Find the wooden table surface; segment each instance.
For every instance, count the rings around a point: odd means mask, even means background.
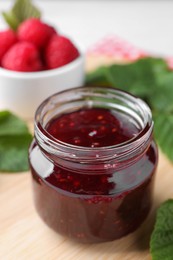
[[[154,200],[153,207],[146,221],[136,232],[116,241],[98,244],[77,244],[59,235],[47,227],[38,216],[36,212],[33,204],[31,184],[31,177],[29,172],[13,174],[0,174],[0,259],[3,260],[56,260],[54,259],[63,260],[83,260],[87,259],[92,260],[122,260],[136,260],[151,259],[149,251],[149,241],[155,218],[156,209],[160,204],[160,203],[169,198],[173,198],[173,166],[160,151],[159,156],[159,164],[155,182]]]
[[[38,216],[33,205],[31,183],[30,173],[28,172],[17,174],[0,174],[0,255],[0,259],[5,260],[27,260],[44,259],[48,260],[61,259],[69,260],[73,259],[82,260],[88,259],[111,260],[116,260],[120,259],[125,260],[137,260],[150,259],[149,248],[148,244],[155,217],[155,211],[159,204],[168,198],[173,197],[173,165],[160,153],[159,164],[155,183],[154,204],[149,216],[141,228],[132,234],[119,240],[111,242],[98,244],[77,244],[57,234],[46,226]]]

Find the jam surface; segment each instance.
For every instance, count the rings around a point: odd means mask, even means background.
[[[59,117],[52,120],[49,123],[46,127],[48,132],[57,139],[66,143],[78,146],[89,147],[99,147],[110,146],[122,143],[127,141],[132,138],[138,134],[139,130],[135,125],[129,122],[128,118],[122,115],[114,113],[106,109],[98,108],[92,108],[90,109],[80,110],[68,114],[64,114]]]
[[[111,240],[119,238],[135,230],[145,219],[150,209],[152,200],[153,178],[157,162],[157,149],[153,141],[147,151],[136,161],[132,164],[120,170],[115,168],[110,171],[107,162],[103,163],[105,167],[100,175],[97,171],[93,174],[96,164],[93,163],[93,171],[85,169],[85,173],[82,172],[82,163],[81,170],[75,172],[72,168],[64,167],[47,159],[34,140],[30,150],[30,163],[33,180],[33,184],[36,208],[43,219],[50,227],[62,234],[82,242],[99,242]],[[100,147],[104,147],[122,143],[134,137],[139,133],[141,129],[131,122],[128,118],[121,114],[115,113],[107,109],[94,108],[90,109],[85,109],[62,115],[51,120],[46,126],[46,130],[55,138],[63,142],[78,146],[91,147],[95,148]],[[115,164],[111,160],[108,164]]]

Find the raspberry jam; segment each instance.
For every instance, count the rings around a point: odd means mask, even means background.
[[[154,175],[157,163],[157,149],[152,137],[152,123],[150,111],[144,102],[121,91],[109,88],[83,87],[59,93],[51,97],[41,104],[36,113],[35,132],[35,138],[31,144],[29,157],[33,183],[34,196],[36,209],[43,220],[52,228],[63,235],[81,242],[99,242],[117,239],[135,230],[140,226],[147,216],[151,207]]]

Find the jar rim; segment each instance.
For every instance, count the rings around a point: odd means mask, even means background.
[[[87,155],[87,160],[93,159],[93,155],[90,159],[91,152],[96,151],[100,153],[99,159],[96,155],[95,157],[98,160],[107,158],[111,158],[110,154],[113,153],[113,157],[124,157],[125,153],[134,152],[138,148],[139,151],[142,145],[151,139],[153,128],[153,124],[151,111],[148,105],[141,99],[123,90],[111,87],[86,86],[77,87],[58,92],[49,97],[40,104],[36,111],[35,116],[35,136],[38,141],[43,149],[45,148],[45,144],[54,149],[49,149],[50,152],[54,150],[55,153],[60,156],[66,153],[66,157],[73,159],[75,159],[77,153],[80,157],[84,159],[83,156],[86,158]],[[43,124],[43,120],[44,112],[45,107],[53,100],[52,105],[53,107],[55,104],[55,99],[60,96],[69,93],[81,91],[88,91],[86,90],[92,91],[90,90],[106,91],[107,93],[111,92],[110,98],[112,98],[112,95],[118,95],[121,99],[122,97],[133,104],[135,108],[138,108],[143,114],[143,119],[144,123],[142,129],[137,134],[137,135],[124,142],[114,145],[99,147],[91,147],[79,146],[67,143],[59,140],[54,137],[48,132]],[[80,152],[82,152],[82,156],[80,156]],[[75,150],[75,154],[73,153]]]

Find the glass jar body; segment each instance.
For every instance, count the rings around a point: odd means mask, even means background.
[[[44,178],[39,177],[61,170],[57,167],[44,156],[34,141],[30,149],[30,160],[35,204],[37,211],[43,220],[53,229],[59,233],[80,242],[98,242],[109,241],[120,238],[125,235],[136,230],[143,222],[146,218],[152,205],[153,193],[153,185],[157,162],[157,149],[155,143],[153,142],[141,159],[134,164],[118,172],[110,173],[115,179],[111,181],[117,182],[120,178],[124,182],[126,182],[129,187],[121,191],[117,194],[105,195],[92,195],[88,196],[71,193],[51,186]],[[141,173],[144,179],[136,184],[136,179]],[[87,174],[85,174],[84,182],[87,178]],[[66,171],[67,176],[69,171]]]
[[[55,140],[51,140],[40,124],[45,125],[39,119],[36,123],[35,138],[30,146],[29,157],[30,166],[31,170],[35,205],[38,213],[47,225],[59,233],[80,242],[98,242],[109,241],[120,238],[136,230],[143,222],[146,218],[152,205],[153,186],[158,158],[156,143],[152,139],[151,122],[146,122],[139,135],[133,140],[118,146],[107,147],[95,149],[82,147],[78,150],[76,146],[69,146],[61,143],[57,145]],[[53,117],[49,114],[45,116],[47,123]],[[86,106],[86,102],[81,101],[80,109]],[[45,109],[45,103],[41,111],[50,111],[49,106]],[[51,109],[54,118],[57,110],[57,106],[55,110]],[[105,96],[103,92],[104,98],[102,101],[105,109]],[[86,101],[91,105],[88,95]],[[82,188],[80,193],[80,189],[75,189],[78,185]],[[129,109],[129,117],[133,114]],[[96,106],[95,99],[92,105]]]

